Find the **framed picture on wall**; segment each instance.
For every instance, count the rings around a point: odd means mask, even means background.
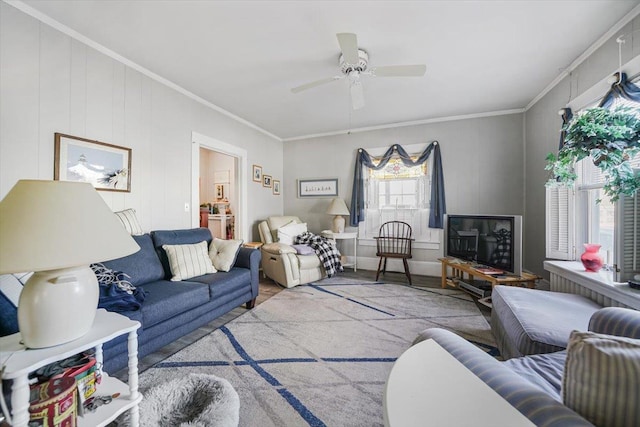
[[[253,165],[253,171],[252,175],[253,177],[253,181],[258,182],[262,182],[262,167],[258,165]]]
[[[272,186],[272,177],[269,175],[263,175],[263,187],[266,187],[271,188]]]
[[[215,190],[216,200],[222,200],[225,198],[224,185],[225,184],[215,184]]]
[[[96,190],[126,192],[131,192],[131,149],[75,136],[55,132],[54,144],[54,180],[91,183]]]
[[[298,197],[334,197],[338,196],[338,179],[298,179]]]
[[[273,194],[276,195],[280,195],[280,180],[273,180]]]

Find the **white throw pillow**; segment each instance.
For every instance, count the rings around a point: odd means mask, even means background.
[[[297,236],[306,232],[307,232],[307,223],[295,223],[291,224],[288,224],[278,229],[278,241],[285,244],[293,245],[294,243],[293,239]]]
[[[172,245],[162,245],[167,255],[171,271],[173,275],[170,281],[180,281],[210,273],[216,273],[217,271],[214,267],[211,260],[208,255],[206,240],[196,244]]]
[[[139,223],[134,209],[126,209],[126,210],[115,212],[116,216],[130,235],[142,235],[143,233],[142,229]]]
[[[219,271],[228,272],[234,264],[240,247],[244,240],[223,240],[215,237],[210,244],[209,255],[214,267]]]

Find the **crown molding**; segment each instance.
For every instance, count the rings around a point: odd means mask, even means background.
[[[419,125],[453,121],[480,118],[523,113],[526,110],[522,109],[513,109],[463,115],[450,116],[403,122],[399,122],[381,125],[335,131],[285,138],[282,139],[283,142],[295,141],[300,140],[339,135],[385,129],[395,128]]]

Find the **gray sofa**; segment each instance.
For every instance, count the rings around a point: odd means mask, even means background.
[[[600,308],[572,295],[552,292],[498,286],[493,289],[492,329],[497,340],[508,353],[506,361],[500,361],[452,332],[438,328],[426,329],[416,339],[414,344],[427,339],[434,340],[536,425],[553,427],[576,426],[592,426],[593,424],[563,403],[562,390],[567,359],[567,343],[573,329],[635,339],[640,347],[640,312],[631,309],[612,307]],[[639,380],[631,378],[633,389],[619,399],[634,399],[638,394]],[[640,351],[634,350],[637,354],[637,360],[633,357],[634,368],[627,371],[633,376],[640,368]],[[613,370],[599,362],[598,369],[607,375],[612,374]],[[514,353],[529,353],[521,357]],[[533,354],[538,350],[542,354]]]
[[[141,248],[138,252],[126,257],[102,263],[107,267],[130,275],[129,281],[135,286],[143,288],[147,294],[140,310],[120,313],[132,319],[140,321],[142,325],[138,332],[138,343],[139,359],[153,352],[243,304],[249,309],[253,307],[258,294],[259,270],[261,255],[259,250],[240,247],[235,263],[229,272],[219,272],[192,278],[186,281],[176,282],[170,281],[171,275],[167,256],[161,245],[195,244],[204,240],[209,244],[213,238],[208,228],[168,231],[156,231],[138,236],[132,236]],[[105,371],[112,372],[124,368],[127,364],[126,338],[124,336],[103,345]]]
[[[219,272],[192,278],[185,281],[169,281],[172,276],[167,257],[162,245],[195,244],[206,240],[208,246],[212,239],[211,232],[206,228],[170,231],[157,231],[133,237],[141,249],[137,252],[124,258],[103,262],[106,267],[129,276],[126,280],[145,291],[146,296],[139,310],[125,311],[120,313],[142,324],[138,332],[138,357],[142,358],[244,303],[248,309],[253,308],[258,293],[259,271],[261,254],[258,250],[240,247],[232,268],[227,272]],[[15,297],[20,292],[22,284],[14,275],[5,275],[0,278],[0,336],[18,332],[16,309],[17,301]],[[103,345],[104,366],[106,371],[112,373],[127,366],[127,342],[125,334]],[[9,299],[5,292],[13,294]]]

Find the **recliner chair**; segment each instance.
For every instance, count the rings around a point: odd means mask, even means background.
[[[299,255],[293,246],[278,241],[277,229],[292,222],[303,223],[297,216],[273,216],[259,223],[258,228],[263,245],[261,249],[262,257],[262,266],[264,274],[280,285],[289,288],[294,286],[313,282],[321,279],[326,276],[325,270],[318,256],[314,254],[308,255]]]

